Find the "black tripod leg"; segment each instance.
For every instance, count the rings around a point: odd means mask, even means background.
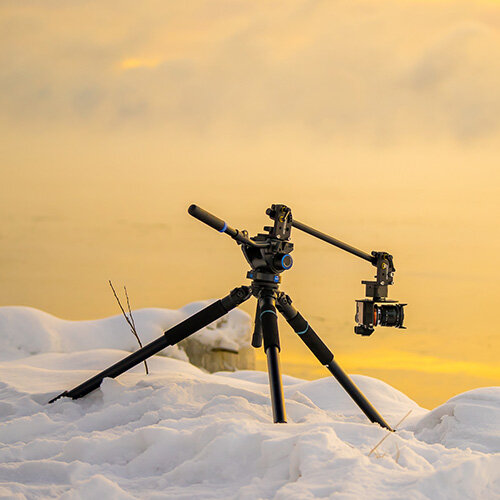
[[[321,363],[327,367],[328,369],[371,422],[375,422],[392,431],[392,429],[378,412],[367,399],[347,374],[334,359],[334,355],[322,341],[298,311],[291,305],[291,301],[289,297],[283,293],[280,293],[277,300],[278,311],[282,314],[293,329]]]
[[[157,339],[74,388],[61,394],[49,401],[51,403],[64,396],[76,399],[84,396],[99,387],[103,379],[107,377],[114,378],[128,370],[166,347],[177,343],[226,314],[233,309],[251,297],[250,287],[242,286],[231,291],[230,294],[201,310],[165,332],[162,337]]]
[[[260,316],[260,312],[259,301],[257,301],[256,311],[255,316],[254,330],[252,338],[251,345],[256,348],[260,348],[262,345],[263,336],[262,331]]]
[[[278,327],[274,293],[265,290],[261,292],[259,299],[259,316],[267,362],[273,415],[273,419],[275,423],[286,423],[286,414],[283,391],[280,369],[279,357],[280,347]]]

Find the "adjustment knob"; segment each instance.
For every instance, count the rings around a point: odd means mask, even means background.
[[[277,254],[274,259],[274,266],[279,270],[287,270],[291,268],[293,264],[293,260],[290,254]]]

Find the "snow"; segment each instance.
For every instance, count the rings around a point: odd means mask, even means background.
[[[114,380],[106,378],[100,389],[79,400],[63,398],[48,406],[47,400],[64,390],[72,387],[136,349],[135,340],[120,317],[95,321],[67,322],[27,307],[0,308],[0,342],[3,360],[0,365],[0,498],[125,499],[254,499],[367,498],[413,499],[500,499],[500,387],[477,389],[457,396],[432,411],[425,410],[403,394],[379,380],[354,374],[353,379],[390,424],[394,425],[411,409],[411,415],[370,455],[370,451],[388,432],[369,422],[332,377],[311,381],[283,376],[289,424],[273,424],[269,399],[267,373],[251,371],[207,373],[180,359],[157,355],[149,360],[151,374],[146,376],[141,365]],[[133,313],[144,343],[160,335],[163,330],[203,306],[204,302],[175,311],[149,309]],[[203,333],[207,342],[212,332],[217,342],[240,343],[249,335],[248,315],[235,310],[224,324],[213,325]]]
[[[32,308],[16,306],[0,307],[0,359],[16,359],[35,354],[50,352],[70,352],[91,350],[97,348],[108,348],[135,351],[138,347],[138,343],[121,315],[94,321],[67,321]],[[193,335],[199,342],[230,350],[238,350],[250,343],[250,318],[245,312],[236,309],[213,324],[209,325]],[[164,331],[187,318],[213,302],[208,300],[191,303],[178,310],[152,308],[133,311],[136,328],[143,345],[161,336]],[[186,360],[186,356],[175,346],[169,346],[161,354]]]

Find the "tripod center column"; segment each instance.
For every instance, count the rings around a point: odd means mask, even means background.
[[[259,313],[263,337],[264,349],[266,354],[270,387],[270,391],[273,413],[274,423],[286,423],[286,414],[283,391],[279,358],[280,346],[276,306],[275,308],[276,296],[276,290],[265,289],[260,291],[259,296]]]

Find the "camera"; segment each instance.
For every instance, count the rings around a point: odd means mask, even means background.
[[[406,328],[403,326],[404,316],[404,307],[406,304],[397,303],[390,301],[379,302],[368,299],[356,300],[356,311],[355,320],[357,324],[354,329],[355,333],[364,336],[370,336],[374,331],[374,327],[379,326],[384,326],[400,328]]]
[[[406,304],[398,303],[397,301],[387,299],[388,291],[388,285],[393,285],[393,278],[395,271],[392,256],[385,252],[372,252],[373,259],[373,263],[377,268],[376,281],[361,281],[366,287],[366,295],[368,298],[356,300],[356,309],[355,320],[357,324],[354,329],[354,333],[364,336],[368,336],[372,334],[376,326],[384,326],[404,329],[404,307]]]

